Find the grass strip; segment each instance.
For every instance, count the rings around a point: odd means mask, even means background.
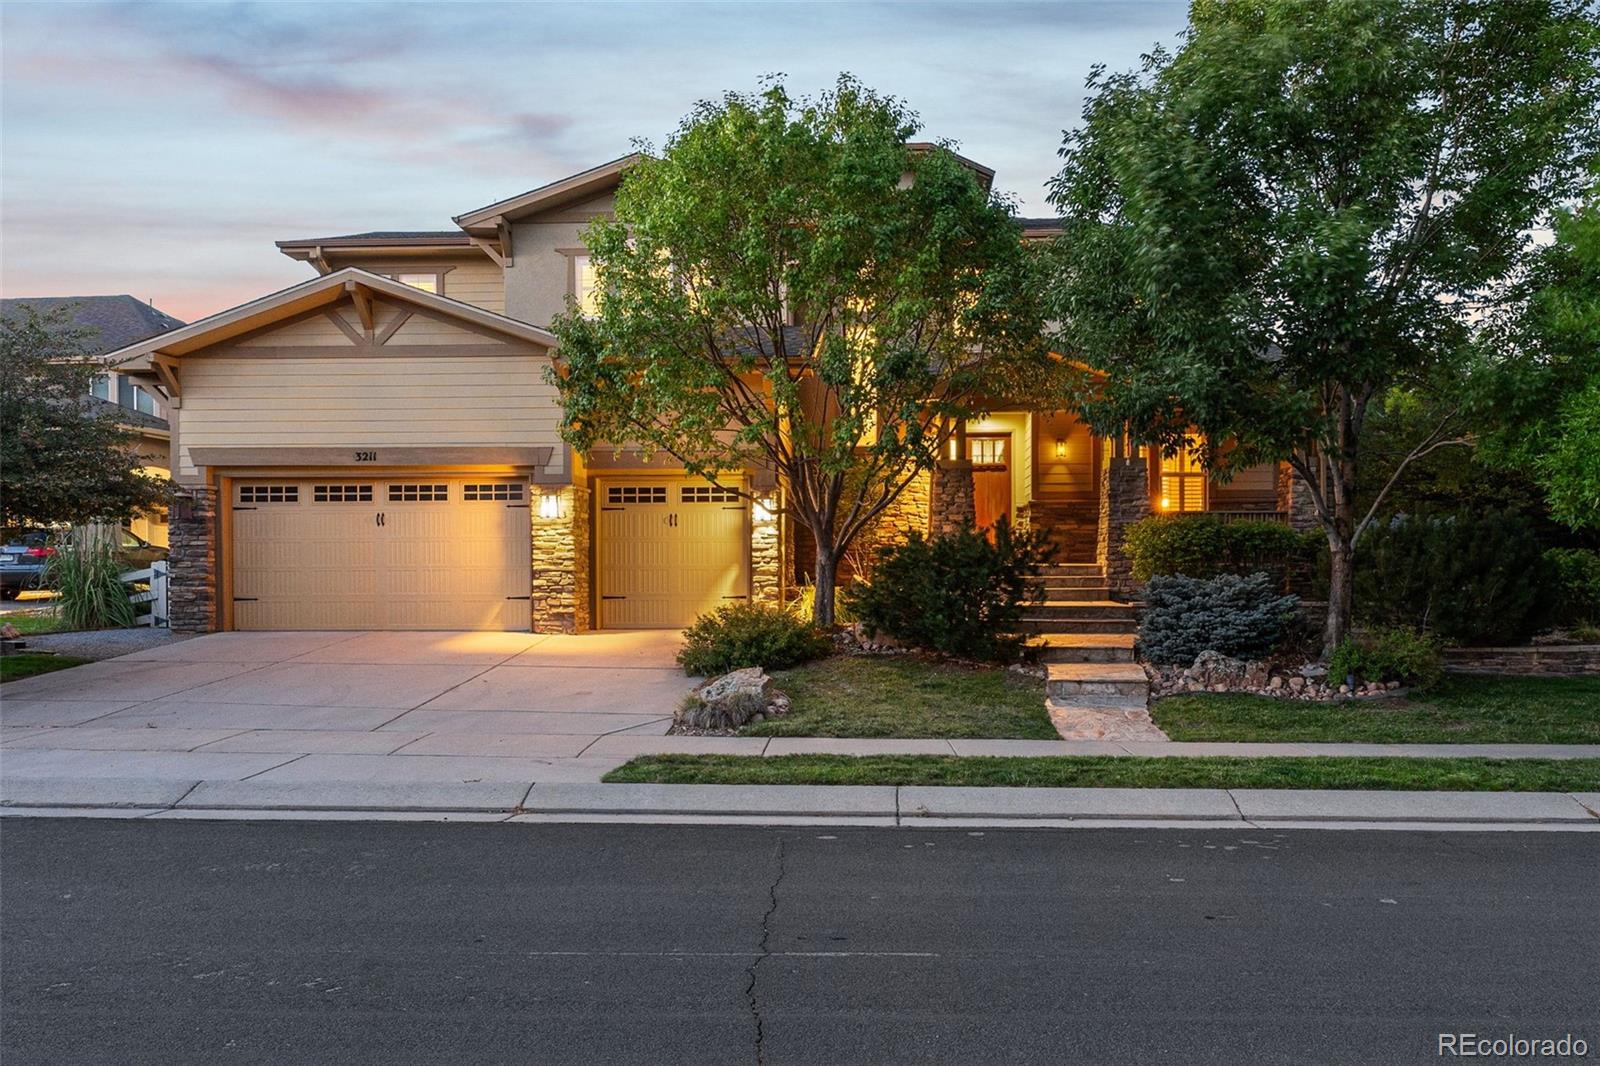
[[[80,665],[92,661],[86,658],[42,653],[19,652],[0,657],[0,683],[11,681]]]
[[[787,756],[657,755],[637,757],[603,777],[609,783],[999,786],[1012,787],[1337,789],[1346,790],[1567,792],[1600,790],[1600,760],[1366,757],[1135,757],[1097,756],[1011,757],[791,755]]]

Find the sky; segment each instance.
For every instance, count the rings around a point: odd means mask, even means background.
[[[1079,121],[1086,79],[1096,64],[1128,70],[1156,43],[1171,43],[1186,22],[1182,0],[1062,0],[1052,3],[298,3],[22,3],[0,0],[0,289],[6,297],[130,294],[190,321],[306,279],[311,268],[278,254],[273,241],[386,229],[450,229],[451,217],[625,154],[637,138],[660,146],[694,103],[781,73],[793,94],[823,91],[844,71],[906,102],[922,119],[926,139],[946,139],[997,172],[996,187],[1013,194],[1023,215],[1048,215],[1044,184],[1056,168],[1062,132]]]

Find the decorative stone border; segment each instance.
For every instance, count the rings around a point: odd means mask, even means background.
[[[1445,668],[1450,673],[1474,675],[1557,676],[1600,676],[1600,644],[1578,645],[1537,645],[1510,647],[1472,648],[1450,648],[1444,650]]]

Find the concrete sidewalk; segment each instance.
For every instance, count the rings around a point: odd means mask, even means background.
[[[602,821],[903,826],[1096,827],[1100,826],[1374,828],[1553,829],[1600,832],[1600,793],[1494,793],[1176,789],[1008,788],[764,785],[540,784],[511,781],[360,782],[329,780],[295,782],[102,779],[9,778],[0,783],[0,814],[11,816],[79,816],[133,818],[257,818],[520,821]]]

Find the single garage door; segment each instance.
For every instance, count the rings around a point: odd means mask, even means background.
[[[391,480],[338,476],[301,480],[237,480],[232,487],[232,586],[234,627],[241,630],[338,629],[409,630],[528,630],[531,626],[529,489],[524,481],[418,475]]]
[[[733,491],[693,479],[601,480],[598,488],[598,565],[600,622],[601,628],[680,628],[718,606],[749,599],[748,548],[749,503]]]

